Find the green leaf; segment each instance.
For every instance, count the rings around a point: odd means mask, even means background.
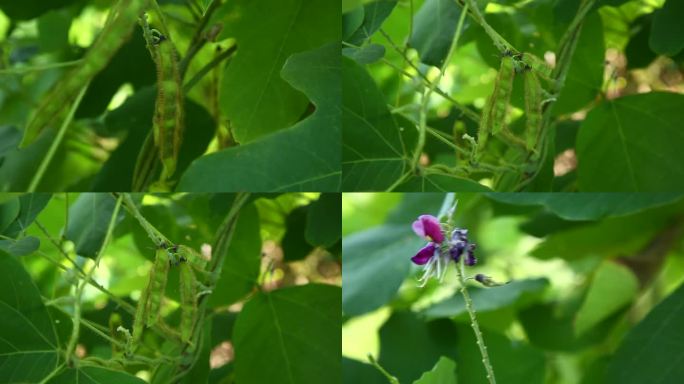
[[[373,79],[365,69],[353,61],[343,57],[342,81],[343,95],[342,111],[343,143],[342,161],[343,175],[342,187],[344,191],[384,190],[400,177],[408,160],[397,124],[389,110],[383,95],[377,87]]]
[[[307,219],[310,206],[299,206],[291,211],[286,218],[285,228],[286,232],[281,242],[281,246],[283,250],[285,261],[294,261],[301,260],[310,254],[313,249],[312,245],[307,242],[306,237]]]
[[[342,19],[342,40],[345,41],[362,25],[364,18],[364,6],[359,6],[347,12],[343,12]]]
[[[651,31],[649,43],[652,50],[657,53],[668,56],[675,56],[684,49],[684,24],[681,23],[681,16],[684,15],[684,3],[680,0],[667,0],[661,9],[656,10],[651,27]]]
[[[37,24],[39,34],[38,43],[38,47],[41,52],[58,52],[69,47],[68,34],[71,24],[73,16],[68,11],[52,11],[45,14],[40,17]]]
[[[570,113],[580,109],[595,99],[596,95],[600,92],[603,83],[605,52],[602,21],[597,11],[589,14],[583,23],[581,34],[578,41],[576,49],[572,57],[564,86],[557,101],[553,103],[553,113],[557,115]]]
[[[416,14],[413,21],[413,33],[410,37],[409,44],[419,52],[421,62],[440,68],[450,48],[461,13],[461,7],[455,2],[451,0],[426,0]],[[469,23],[466,18],[462,31],[465,31],[468,27]]]
[[[370,64],[380,60],[384,57],[385,53],[385,48],[383,45],[375,44],[369,44],[359,48],[344,48],[342,51],[343,55],[355,61],[360,64]]]
[[[45,207],[49,201],[52,195],[48,193],[30,193],[22,195],[19,199],[21,206],[19,214],[13,222],[8,226],[2,234],[9,237],[16,237],[21,232],[25,230],[35,219],[38,215]]]
[[[330,247],[339,241],[342,231],[341,202],[341,194],[331,193],[320,195],[319,199],[310,204],[308,212],[306,231],[306,239],[312,245],[326,248]]]
[[[108,113],[105,119],[107,130],[113,132],[127,132],[127,136],[103,165],[100,171],[94,178],[92,190],[104,192],[112,191],[131,190],[131,183],[138,155],[151,128],[156,97],[156,87],[145,87],[127,99],[125,103],[118,108]],[[204,107],[186,98],[185,103],[185,129],[183,133],[183,140],[180,150],[176,175],[181,175],[187,168],[193,160],[204,153],[214,134],[215,124],[212,117]]]
[[[606,101],[589,113],[582,124],[577,138],[578,182],[581,191],[628,191],[651,192],[680,190],[684,188],[684,151],[681,150],[684,145],[684,132],[680,129],[684,116],[684,95],[669,93],[655,92],[628,96]]]
[[[597,269],[588,289],[587,295],[582,305],[576,315],[575,328],[577,335],[582,335],[597,324],[632,302],[637,293],[639,283],[635,275],[626,266],[610,261],[606,261]]]
[[[677,383],[684,375],[684,367],[681,363],[684,358],[684,341],[682,337],[681,326],[684,322],[684,283],[658,305],[639,323],[628,333],[615,353],[607,371],[605,383],[614,384],[659,383]]]
[[[341,348],[340,287],[316,284],[309,284],[260,293],[248,302],[239,315],[233,331],[233,339],[235,350],[235,381],[245,384],[280,383],[299,384],[341,383]]]
[[[543,351],[517,340],[511,340],[504,336],[499,334],[482,330],[484,340],[497,382],[511,384],[544,384],[546,365],[546,358]],[[488,383],[485,369],[482,363],[482,359],[472,328],[465,324],[458,327],[459,342],[458,347],[459,358],[458,375],[459,382],[471,384],[483,384]]]
[[[567,220],[597,220],[609,217],[629,215],[651,208],[672,203],[681,199],[683,194],[673,193],[631,194],[601,193],[588,193],[584,194],[568,193],[490,193],[486,196],[493,200],[509,204],[528,206],[539,205],[561,218]]]
[[[56,376],[51,379],[47,384],[71,384],[75,383],[82,384],[109,384],[113,383],[122,384],[145,384],[145,381],[126,372],[113,370],[107,368],[91,366],[85,366],[83,367],[66,369]]]
[[[359,315],[373,310],[383,305],[394,297],[401,284],[408,275],[410,270],[411,264],[410,258],[424,245],[424,240],[413,234],[409,222],[401,225],[386,225],[346,236],[343,240],[343,287],[342,304],[345,315],[352,316]]]
[[[541,295],[549,285],[548,279],[543,278],[534,279],[516,280],[503,286],[487,288],[469,288],[469,292],[474,306],[478,313],[482,313],[499,310],[511,306],[522,307]],[[464,300],[460,292],[456,292],[452,297],[432,305],[423,311],[423,315],[430,319],[446,317],[454,317],[461,316],[467,313]]]
[[[458,177],[446,174],[434,173],[427,173],[419,176],[413,176],[395,188],[394,191],[417,192],[447,192],[451,191],[468,192],[479,192],[490,191],[490,189],[472,180]]]
[[[292,127],[247,144],[217,152],[197,159],[183,175],[177,187],[177,191],[236,191],[249,190],[272,191],[313,191],[330,192],[340,190],[340,144],[339,101],[341,97],[339,86],[339,43],[332,43],[315,50],[295,55],[289,58],[281,75],[295,87],[308,95],[317,108],[311,116]]]
[[[76,1],[73,0],[56,0],[52,1],[32,0],[18,2],[14,0],[0,0],[0,8],[9,18],[17,20],[27,20],[35,18],[52,9],[59,9]]]
[[[50,317],[42,301],[39,291],[22,265],[14,258],[0,251],[0,309],[0,371],[0,376],[7,384],[18,383],[37,383],[49,374],[57,365],[59,356],[58,352],[57,339]]]
[[[74,242],[76,247],[76,253],[81,256],[95,259],[104,241],[110,221],[116,205],[116,201],[110,194],[96,193],[81,193],[78,198],[69,208],[69,221],[65,233],[66,238]],[[123,212],[119,209],[119,217],[123,217]]]
[[[654,211],[647,211],[624,217],[609,218],[598,222],[555,233],[546,238],[545,241],[536,246],[531,253],[535,257],[543,259],[558,257],[570,260],[593,256],[605,257],[623,254],[632,254],[640,249],[650,242],[653,236],[664,227],[671,216],[667,211],[671,207],[664,207]],[[645,221],[650,225],[644,226]]]
[[[361,45],[376,32],[391,13],[398,1],[394,0],[375,0],[364,5],[364,19],[361,25],[349,38],[345,40],[354,45]]]
[[[380,347],[379,364],[402,383],[410,383],[417,379],[426,371],[430,370],[438,359],[443,356],[456,360],[457,353],[456,348],[458,338],[455,326],[450,320],[443,319],[429,322],[422,321],[413,312],[393,312],[391,317],[383,324],[379,332],[380,340]]]
[[[11,239],[0,239],[0,249],[11,255],[16,257],[28,255],[36,251],[40,246],[40,241],[38,238],[31,236],[27,236],[17,240]]]
[[[457,380],[455,372],[457,364],[450,359],[442,356],[432,370],[423,374],[420,379],[416,380],[413,384],[456,384]]]
[[[209,305],[213,307],[230,305],[239,300],[254,289],[258,278],[261,264],[261,243],[259,216],[254,204],[248,204],[241,209],[233,236],[229,246],[220,277],[209,300]]]
[[[0,233],[3,233],[8,226],[13,223],[20,213],[21,205],[19,197],[11,196],[8,200],[3,202],[0,206]]]
[[[245,0],[229,1],[217,12],[217,16],[223,23],[224,29],[219,38],[236,37],[239,51],[226,68],[222,80],[220,106],[223,112],[230,121],[235,139],[243,144],[293,124],[306,109],[307,99],[278,75],[287,58],[296,53],[310,50],[332,41],[339,41],[341,29],[340,3],[315,0],[284,0],[278,2],[277,12],[272,8],[272,4]]]

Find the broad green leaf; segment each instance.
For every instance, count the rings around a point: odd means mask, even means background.
[[[583,23],[582,29],[577,46],[572,58],[564,86],[556,102],[552,103],[553,113],[557,115],[574,112],[591,102],[601,90],[604,72],[605,50],[603,35],[603,28],[600,16],[595,12],[589,14]]]
[[[360,27],[363,22],[364,18],[364,6],[359,6],[347,12],[344,12],[342,16],[342,40],[345,41]]]
[[[437,360],[444,356],[456,361],[458,336],[453,322],[445,319],[427,322],[421,320],[412,312],[399,311],[393,313],[391,317],[383,324],[379,332],[380,340],[380,354],[378,360],[379,364],[402,383],[411,383],[419,378],[424,372],[433,368]]]
[[[343,285],[342,305],[345,315],[352,316],[362,314],[373,310],[383,305],[394,297],[401,284],[408,275],[411,267],[411,257],[424,245],[425,241],[414,234],[409,222],[398,225],[386,225],[346,236],[343,240],[343,271],[342,275]]]
[[[21,232],[25,230],[35,219],[38,215],[45,207],[49,201],[52,195],[48,193],[30,193],[22,195],[19,199],[21,206],[19,214],[13,222],[3,231],[3,235],[10,237],[16,237]]]
[[[43,304],[40,293],[23,266],[14,258],[0,251],[0,317],[0,376],[5,383],[38,383],[58,366],[58,352],[57,337],[47,310]]]
[[[509,384],[544,384],[546,365],[546,358],[543,351],[518,340],[512,340],[499,334],[482,330],[483,337],[495,376],[497,382]],[[457,373],[459,382],[471,384],[483,384],[488,383],[485,369],[482,363],[482,359],[472,328],[466,324],[458,326],[458,334],[459,338],[458,349],[459,356]]]
[[[395,0],[375,0],[364,5],[364,18],[363,22],[360,26],[349,38],[344,40],[356,45],[361,45],[376,32],[391,13],[398,2]]]
[[[304,259],[313,250],[313,246],[306,240],[306,233],[308,213],[310,209],[310,205],[298,207],[291,211],[287,216],[285,224],[285,234],[281,242],[281,246],[283,250],[285,261],[295,261]]]
[[[576,311],[582,303],[574,297],[571,302],[559,301],[549,304],[538,304],[522,310],[517,316],[531,344],[549,351],[562,351],[569,352],[576,351],[601,342],[608,337],[617,319],[609,318],[580,337],[576,335],[574,324]]]
[[[183,175],[177,187],[177,191],[240,191],[247,190],[270,191],[316,191],[327,192],[338,191],[340,186],[340,143],[339,103],[341,98],[339,86],[339,43],[332,43],[314,50],[295,55],[289,58],[282,73],[285,79],[308,96],[316,106],[315,113],[294,126],[250,143],[220,151],[197,159]]]
[[[35,18],[50,10],[64,7],[76,1],[74,0],[56,0],[47,2],[42,0],[32,0],[20,2],[13,0],[0,0],[0,8],[9,18],[17,20],[27,20]]]
[[[536,257],[543,259],[558,257],[571,260],[592,256],[609,257],[624,254],[632,254],[639,250],[651,241],[652,237],[666,225],[671,215],[668,211],[671,207],[664,207],[658,210],[647,211],[624,217],[609,218],[604,220],[553,234],[548,237],[544,241],[534,248],[531,254]],[[644,226],[645,221],[650,225]]]
[[[307,105],[306,97],[296,90],[280,74],[280,70],[288,57],[295,53],[311,50],[326,43],[339,40],[341,28],[340,3],[315,0],[282,0],[277,3],[277,11],[272,3],[247,0],[228,1],[217,13],[216,19],[224,24],[220,38],[233,37],[237,39],[238,52],[226,68],[222,79],[220,105],[223,112],[230,121],[235,139],[243,145],[265,135],[287,127],[295,123],[305,110]]]
[[[445,174],[435,173],[428,173],[420,176],[413,176],[395,188],[394,191],[415,192],[448,192],[452,191],[467,192],[479,192],[490,191],[490,189],[472,180],[467,179]]]
[[[114,383],[121,384],[145,384],[145,381],[124,371],[118,371],[106,368],[93,366],[86,366],[77,368],[69,368],[64,370],[59,374],[47,382],[47,384],[71,384],[75,383],[82,384],[110,384]]]
[[[309,243],[315,246],[320,246],[326,248],[331,246],[338,242],[340,238],[342,230],[341,205],[341,194],[334,193],[320,194],[319,199],[311,203],[309,207],[307,220],[306,233],[306,238]]]
[[[684,116],[684,95],[672,93],[653,92],[628,96],[606,101],[589,113],[582,124],[577,138],[578,182],[581,191],[623,191],[656,192],[680,190],[684,188],[684,132],[680,129]]]
[[[58,52],[69,47],[68,33],[72,22],[72,17],[71,12],[63,11],[51,11],[44,14],[37,20],[38,32],[39,32],[38,45],[39,50],[44,53],[49,52]]]
[[[299,384],[341,383],[341,315],[340,300],[341,288],[335,286],[315,284],[301,286],[289,287],[270,292],[259,293],[246,304],[239,315],[233,331],[233,340],[235,351],[235,381],[245,384],[280,383]]]
[[[116,201],[111,195],[102,193],[81,193],[78,198],[69,208],[69,221],[65,233],[66,238],[74,242],[76,247],[76,253],[81,256],[95,259],[104,241],[110,221],[116,205]],[[123,217],[123,207],[119,211],[119,217]]]
[[[682,324],[684,324],[684,283],[652,310],[643,320],[630,330],[615,353],[606,373],[605,383],[612,384],[663,383],[677,383],[684,375],[684,367],[681,363],[684,359],[684,340],[682,336]]]
[[[17,240],[11,239],[0,239],[0,249],[13,256],[23,256],[28,255],[39,249],[40,245],[40,241],[37,237],[31,236],[27,236]]]
[[[651,49],[656,53],[668,56],[675,56],[684,49],[684,25],[681,21],[681,16],[684,15],[684,3],[680,0],[666,0],[662,8],[656,11],[651,26],[651,30],[649,42]]]
[[[375,44],[369,44],[359,48],[343,48],[342,52],[344,56],[345,56],[355,61],[360,64],[370,64],[375,62],[381,59],[385,54],[385,48],[383,45]]]
[[[456,384],[457,380],[455,372],[456,370],[456,363],[450,359],[445,357],[441,357],[432,370],[424,373],[420,378],[413,383],[416,384]]]
[[[630,194],[608,193],[586,193],[582,194],[570,193],[490,193],[486,195],[491,199],[500,202],[516,205],[539,205],[557,216],[566,220],[597,220],[610,217],[627,215],[651,208],[672,203],[681,199],[683,195],[675,193]]]
[[[597,324],[624,307],[634,299],[637,293],[639,283],[636,277],[629,268],[611,261],[605,261],[597,270],[591,282],[585,299],[576,316],[575,325],[575,330],[578,335],[582,335]]]
[[[259,216],[254,204],[248,204],[241,209],[233,236],[231,240],[220,277],[209,299],[209,306],[223,306],[232,304],[253,290],[258,279],[261,263],[261,242]]]
[[[0,233],[3,233],[6,228],[15,221],[20,212],[21,206],[20,202],[19,197],[12,196],[7,200],[0,204]]]
[[[145,87],[140,90],[130,97],[118,108],[108,113],[105,119],[105,126],[109,132],[126,132],[126,137],[103,165],[93,182],[92,190],[104,192],[115,191],[130,191],[132,178],[138,155],[151,128],[156,97],[156,87]],[[193,160],[204,153],[214,134],[215,124],[212,117],[205,108],[186,97],[185,104],[185,128],[183,134],[183,140],[179,154],[176,178],[184,172]]]
[[[416,14],[413,21],[413,33],[410,37],[409,43],[411,47],[416,49],[420,55],[420,61],[426,64],[439,67],[441,66],[450,48],[461,13],[461,6],[452,0],[426,0]],[[469,22],[465,19],[463,31],[468,28]]]
[[[388,108],[384,97],[367,71],[352,60],[343,57],[342,82],[343,96],[342,111],[343,143],[342,162],[343,174],[342,189],[346,191],[384,190],[393,184],[403,173],[407,160],[403,141],[396,123]]]
[[[548,280],[544,278],[536,279],[516,280],[502,286],[487,288],[469,288],[469,292],[474,306],[478,313],[482,313],[499,310],[510,306],[521,307],[529,303],[535,298],[540,296],[549,284]],[[429,319],[445,317],[454,317],[461,316],[467,313],[463,297],[459,291],[449,298],[439,302],[429,307],[421,313]]]

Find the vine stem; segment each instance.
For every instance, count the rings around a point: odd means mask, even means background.
[[[495,384],[496,382],[492,366],[490,361],[485,343],[476,317],[476,313],[472,303],[472,301],[467,290],[464,269],[463,259],[462,257],[456,268],[460,286],[460,291],[464,299],[467,311],[471,320],[471,326],[475,334],[482,359],[483,364],[487,373],[487,378],[490,384]]]
[[[427,89],[422,94],[422,100],[420,112],[419,133],[418,138],[411,165],[413,169],[417,169],[419,162],[425,143],[427,124],[427,109],[430,97],[438,83],[440,82],[444,75],[451,58],[456,49],[460,37],[462,33],[464,21],[468,10],[468,4],[466,4],[461,13],[453,39],[448,52],[441,67],[439,74],[435,80],[431,82]]]
[[[476,341],[482,357],[483,364],[487,373],[487,378],[490,384],[496,384],[495,376],[493,370],[488,354],[486,346],[476,317],[476,313],[469,294],[467,290],[464,265],[464,257],[461,257],[456,267],[457,275],[460,285],[460,291],[464,299],[465,305],[471,321],[471,325],[476,337]],[[455,193],[448,193],[445,198],[440,211],[440,218],[444,211],[447,215],[447,233],[450,233],[453,228],[453,217],[458,202],[455,198]],[[450,205],[452,208],[445,212],[446,207]]]
[[[88,81],[81,89],[62,124],[55,138],[52,142],[47,153],[41,162],[28,188],[27,192],[35,192],[49,165],[64,137],[67,128],[71,123],[74,117],[76,111],[89,85]]]
[[[159,247],[164,243],[168,246],[173,243],[167,238],[158,230],[144,218],[136,206],[129,194],[126,193],[122,194],[116,194],[115,192],[114,196],[117,197],[122,196],[123,200],[123,205],[127,211],[133,215],[146,232],[155,245]]]
[[[74,312],[72,332],[66,351],[66,358],[68,365],[72,366],[72,356],[76,346],[80,332],[81,314],[81,299],[86,285],[91,278],[98,266],[105,249],[111,237],[122,200],[120,196],[117,201],[113,212],[104,238],[101,246],[97,254],[94,265],[92,267],[88,272],[85,278],[81,281],[76,290]]]

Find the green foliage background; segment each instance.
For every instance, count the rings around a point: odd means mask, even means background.
[[[684,356],[680,322],[684,317],[684,197],[680,194],[669,194],[457,193],[458,207],[455,217],[455,226],[469,229],[469,240],[477,244],[478,265],[465,269],[470,277],[480,272],[508,285],[486,288],[473,281],[467,284],[498,383],[561,384],[677,382],[684,372],[675,360]],[[343,383],[387,383],[387,379],[369,364],[368,353],[402,383],[487,383],[487,378],[452,265],[442,284],[433,279],[423,289],[417,286],[421,268],[409,260],[426,242],[414,234],[410,224],[421,214],[437,215],[446,195],[437,193],[345,194],[343,200]]]
[[[120,317],[123,327],[132,330],[132,311],[148,278],[156,247],[136,220],[122,209],[115,222],[113,239],[105,249],[93,277],[107,292],[88,284],[80,304],[82,316],[75,366],[65,366],[64,352],[72,334],[75,284],[82,279],[81,270],[89,271],[101,246],[114,210],[116,199],[110,194],[83,193],[79,194],[1,194],[0,200],[0,383],[144,383],[252,383],[275,382],[302,383],[339,382],[340,364],[340,256],[341,242],[339,225],[328,223],[340,223],[340,194],[313,194],[254,195],[240,211],[235,231],[224,259],[221,276],[207,299],[206,314],[195,354],[181,354],[172,336],[162,328],[148,328],[143,335],[142,346],[135,354],[150,360],[133,360],[122,366],[120,349],[114,351],[107,335],[121,341],[122,335],[109,329],[113,317]],[[232,206],[235,194],[143,195],[132,195],[141,202],[141,214],[154,226],[173,242],[204,250],[215,242],[214,236]],[[179,292],[178,268],[171,267],[161,316],[170,327],[177,327]],[[186,367],[184,377],[172,380],[179,367]],[[162,360],[162,356],[182,359],[174,363]]]

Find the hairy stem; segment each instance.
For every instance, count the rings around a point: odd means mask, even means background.
[[[427,89],[422,94],[422,100],[420,112],[420,120],[418,130],[418,138],[411,165],[414,170],[418,167],[420,158],[425,144],[428,105],[430,97],[436,86],[440,82],[444,75],[451,58],[456,49],[462,30],[466,14],[468,9],[468,5],[465,5],[462,12],[449,50],[440,69],[439,74],[435,80],[431,82]]]
[[[86,274],[86,278],[81,281],[76,290],[72,333],[66,349],[66,358],[68,366],[73,366],[72,356],[78,340],[80,331],[81,315],[81,299],[87,282],[91,279],[94,272],[97,268],[106,247],[111,237],[116,221],[121,203],[121,198],[118,198],[113,212],[104,238],[101,246],[97,253],[94,265],[92,267]]]
[[[71,123],[74,117],[74,115],[89,85],[89,82],[83,85],[61,126],[50,146],[45,156],[41,162],[29,185],[27,192],[35,192],[59,146],[61,144],[67,128]]]
[[[213,58],[211,61],[204,66],[189,80],[183,85],[183,91],[187,93],[209,72],[218,65],[224,60],[228,59],[229,61],[237,49],[237,45],[233,45]]]
[[[368,354],[368,359],[372,366],[376,368],[388,381],[391,384],[400,384],[399,379],[394,376],[390,374],[387,370],[383,368],[371,354]]]

